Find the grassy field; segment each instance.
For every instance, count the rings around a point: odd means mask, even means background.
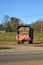
[[[43,33],[34,33],[34,42],[43,42]]]
[[[11,32],[12,33],[8,32],[6,33],[0,33],[0,41],[15,41],[16,39],[16,33],[14,31],[13,33]]]
[[[14,32],[10,32],[12,33],[9,32],[7,33],[0,33],[0,41],[16,41],[16,33]],[[43,42],[43,33],[34,33],[34,42]]]

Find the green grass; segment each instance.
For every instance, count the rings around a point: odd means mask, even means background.
[[[0,41],[15,41],[16,39],[16,33],[15,32],[11,33],[13,32],[10,33],[10,32],[6,33],[0,33]]]
[[[6,33],[0,33],[0,41],[16,41],[16,32],[8,32]],[[43,33],[34,33],[34,42],[43,42]]]
[[[34,42],[43,42],[43,33],[34,33]]]

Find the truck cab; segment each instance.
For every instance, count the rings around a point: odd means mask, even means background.
[[[20,25],[19,27],[18,25],[17,32],[16,39],[18,44],[22,43],[22,44],[26,41],[28,41],[31,45],[33,42],[33,30],[30,26],[26,25]]]

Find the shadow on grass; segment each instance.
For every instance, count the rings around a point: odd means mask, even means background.
[[[0,50],[7,49],[11,49],[11,47],[0,47]]]
[[[35,42],[32,44],[42,44],[43,42]]]
[[[43,47],[43,42],[37,42],[33,43],[33,46],[36,47]]]

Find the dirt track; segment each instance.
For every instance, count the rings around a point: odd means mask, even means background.
[[[38,47],[43,47],[43,43],[36,43],[30,44],[26,43],[22,44],[17,44],[17,42],[12,41],[14,42],[9,42],[3,41],[5,42],[0,42],[0,49],[2,46],[2,48],[6,47],[4,48],[8,47],[8,49],[11,48],[28,48],[31,47],[29,48]]]

